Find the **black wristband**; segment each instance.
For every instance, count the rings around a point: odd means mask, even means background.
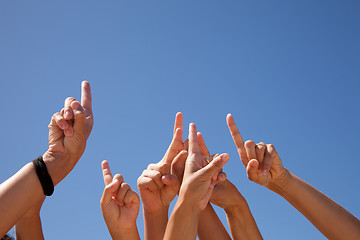
[[[38,177],[42,186],[44,194],[47,196],[51,196],[52,195],[54,191],[54,187],[52,179],[47,170],[47,168],[45,163],[43,160],[42,156],[39,156],[38,158],[32,161],[32,162],[34,166]]]

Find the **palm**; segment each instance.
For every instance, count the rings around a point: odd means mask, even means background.
[[[130,207],[126,207],[125,205],[121,206],[117,202],[117,201],[113,199],[109,205],[104,209],[104,215],[107,215],[109,219],[114,219],[117,226],[123,228],[127,228],[131,227],[133,222],[135,222],[138,215],[140,203],[135,203],[133,202]]]
[[[198,178],[200,179],[196,180],[194,180],[200,184],[197,184],[195,189],[192,191],[194,195],[198,195],[200,199],[199,204],[200,209],[204,209],[208,203],[209,202],[212,191],[213,190],[208,188],[211,183],[211,179],[201,179],[199,175],[194,178]],[[191,171],[193,172],[197,172],[198,171],[207,165],[207,164],[204,158],[199,153],[197,154],[192,154],[194,155],[186,160],[190,162],[189,166]]]

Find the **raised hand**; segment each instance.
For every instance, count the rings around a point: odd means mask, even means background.
[[[183,143],[182,140],[183,136],[182,129],[178,128],[175,131],[172,141],[163,158],[161,161],[155,164],[150,164],[147,169],[143,171],[142,175],[138,178],[138,186],[144,209],[149,212],[156,212],[168,207],[178,192],[180,187],[180,183],[175,175],[171,174],[171,164],[175,158],[186,158],[183,153],[178,155],[178,151],[182,148]]]
[[[166,228],[165,234],[163,239],[175,240],[180,239],[195,239],[197,234],[200,214],[208,204],[214,186],[221,181],[219,174],[220,170],[229,159],[228,154],[222,154],[215,158],[208,164],[201,154],[198,142],[196,126],[194,124],[190,124],[189,135],[189,141],[188,156],[186,160],[182,184],[179,193],[178,199]]]
[[[47,165],[51,165],[56,161],[57,168],[63,171],[49,172],[55,185],[63,179],[73,168],[82,155],[85,149],[87,139],[89,136],[93,125],[92,102],[90,84],[86,81],[82,81],[81,98],[81,104],[72,97],[66,98],[64,107],[62,111],[54,114],[49,125],[49,148],[43,157]]]
[[[284,181],[288,178],[289,172],[283,166],[280,158],[275,148],[272,144],[265,144],[261,142],[257,144],[250,140],[244,143],[243,139],[239,131],[231,114],[228,114],[226,119],[231,134],[238,151],[241,160],[246,169],[249,180],[254,181],[254,182],[267,187],[272,184]]]
[[[183,147],[184,149],[182,126],[182,114],[178,113],[176,116],[174,130],[173,139],[162,160],[155,164],[150,164],[138,179],[137,183],[140,195],[143,205],[144,222],[145,228],[145,239],[149,239],[153,240],[158,239],[163,239],[168,219],[168,211],[170,203],[174,199],[180,188],[180,181],[173,172],[171,166],[173,161],[185,161],[186,157],[186,151],[182,151]]]
[[[202,156],[198,140],[197,132],[195,124],[190,124],[189,129],[189,144],[188,157],[186,161],[183,180],[182,186],[180,189],[179,197],[182,195],[189,199],[192,199],[198,206],[201,210],[204,209],[209,201],[212,191],[215,185],[225,179],[219,175],[223,166],[229,159],[229,155],[225,153],[217,156],[208,164],[204,157]]]
[[[124,182],[123,175],[117,174],[113,177],[111,173],[109,165],[107,161],[103,161],[102,164],[103,175],[105,187],[100,203],[103,216],[108,228],[113,239],[139,239],[136,223],[136,221],[139,211],[140,202],[139,197],[136,192],[132,190],[128,184]]]

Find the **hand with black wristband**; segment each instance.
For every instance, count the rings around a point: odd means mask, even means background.
[[[87,81],[82,82],[81,104],[73,98],[67,98],[65,102],[65,106],[61,113],[54,114],[49,125],[49,147],[45,154],[34,161],[27,164],[15,174],[0,185],[0,212],[2,221],[0,221],[0,237],[4,236],[13,226],[21,220],[24,215],[45,195],[51,195],[53,190],[53,186],[57,185],[61,180],[65,178],[74,167],[82,155],[85,149],[87,139],[92,129],[93,121],[90,84]]]

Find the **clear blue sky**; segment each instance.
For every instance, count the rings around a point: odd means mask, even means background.
[[[93,91],[94,127],[84,155],[74,170],[55,190],[54,195],[46,200],[41,213],[45,238],[50,239],[110,239],[99,205],[103,185],[100,162],[107,158],[114,173],[121,173],[132,188],[137,190],[135,182],[147,165],[161,159],[171,139],[174,118],[177,111],[183,112],[186,127],[190,122],[196,123],[212,153],[225,152],[230,153],[230,160],[225,167],[228,177],[247,199],[264,239],[325,239],[302,215],[277,195],[249,181],[237,153],[226,125],[225,118],[228,111],[232,113],[244,138],[274,144],[287,168],[325,193],[359,218],[360,193],[359,189],[360,99],[360,1],[216,1],[212,0],[180,1],[84,1],[4,1],[0,2],[0,94],[2,110],[0,147],[2,156],[0,172],[1,183],[24,165],[47,150],[47,126],[53,113],[61,109],[64,99],[69,96],[80,97],[80,82],[88,79]],[[140,213],[137,223],[142,237],[143,221]],[[225,214],[219,209],[218,214],[226,225]]]

